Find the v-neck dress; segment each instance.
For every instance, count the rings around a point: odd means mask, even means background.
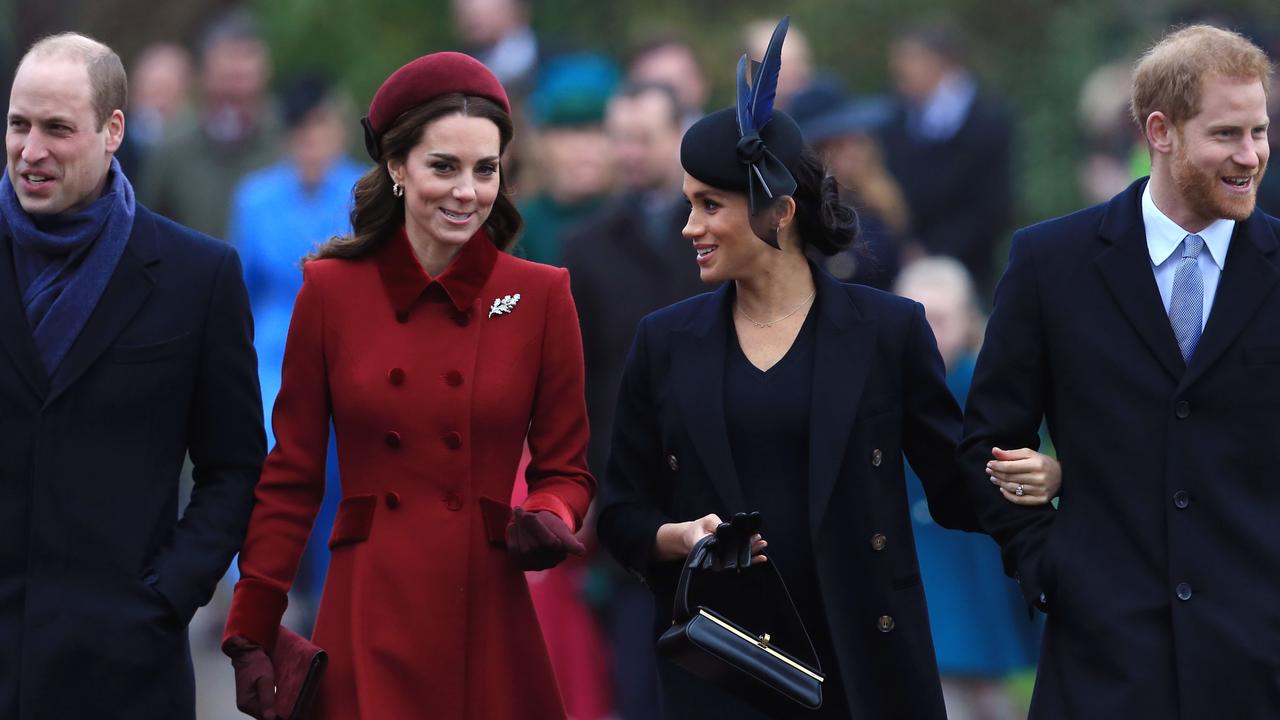
[[[848,718],[849,714],[838,679],[836,659],[820,595],[811,540],[809,510],[809,441],[817,310],[812,308],[787,353],[767,371],[759,370],[745,355],[734,332],[729,332],[724,377],[726,425],[735,468],[747,506],[763,514],[762,536],[769,542],[765,555],[775,563],[788,588],[817,652],[826,679],[823,708],[802,717]]]

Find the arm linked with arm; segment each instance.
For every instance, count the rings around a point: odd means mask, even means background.
[[[904,453],[919,477],[925,491],[931,515],[939,525],[952,529],[971,531],[979,530],[978,518],[967,488],[963,472],[956,459],[956,446],[961,433],[962,417],[960,409],[946,383],[944,365],[922,306],[915,304],[904,357],[904,412],[902,433]]]
[[[1040,303],[1040,295],[1032,253],[1033,238],[1020,230],[1013,238],[1008,268],[997,289],[995,305],[977,363],[965,411],[964,438],[958,451],[963,472],[983,529],[1001,545],[1006,574],[1018,579],[1027,602],[1043,607],[1040,561],[1056,510],[1050,505],[1024,506],[1008,503],[984,473],[993,448],[1039,448],[1039,430],[1044,413],[1048,365]]]

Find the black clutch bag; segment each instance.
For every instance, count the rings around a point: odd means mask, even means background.
[[[690,588],[695,575],[711,571],[713,550],[717,541],[713,534],[697,543],[684,564],[676,589],[673,625],[658,639],[658,652],[693,675],[757,706],[774,711],[787,705],[815,709],[821,707],[823,674],[811,641],[775,564],[771,561],[737,571],[756,573],[774,591],[742,600],[774,602],[786,621],[788,641],[794,650],[805,654],[799,657],[776,646],[769,632],[753,632],[716,609],[690,603]]]

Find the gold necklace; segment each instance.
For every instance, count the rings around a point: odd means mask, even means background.
[[[816,287],[813,292],[794,308],[782,316],[773,320],[765,322],[757,321],[746,313],[739,304],[735,302],[735,309],[746,319],[756,327],[762,329],[770,327],[777,323],[787,319],[795,314],[812,300],[816,295]]]

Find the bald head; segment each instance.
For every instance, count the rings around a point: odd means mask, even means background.
[[[45,37],[33,44],[24,56],[20,65],[32,60],[70,60],[83,65],[87,70],[90,86],[91,100],[98,131],[102,128],[115,110],[123,111],[127,100],[127,82],[125,70],[119,56],[107,45],[81,34],[68,32]]]

